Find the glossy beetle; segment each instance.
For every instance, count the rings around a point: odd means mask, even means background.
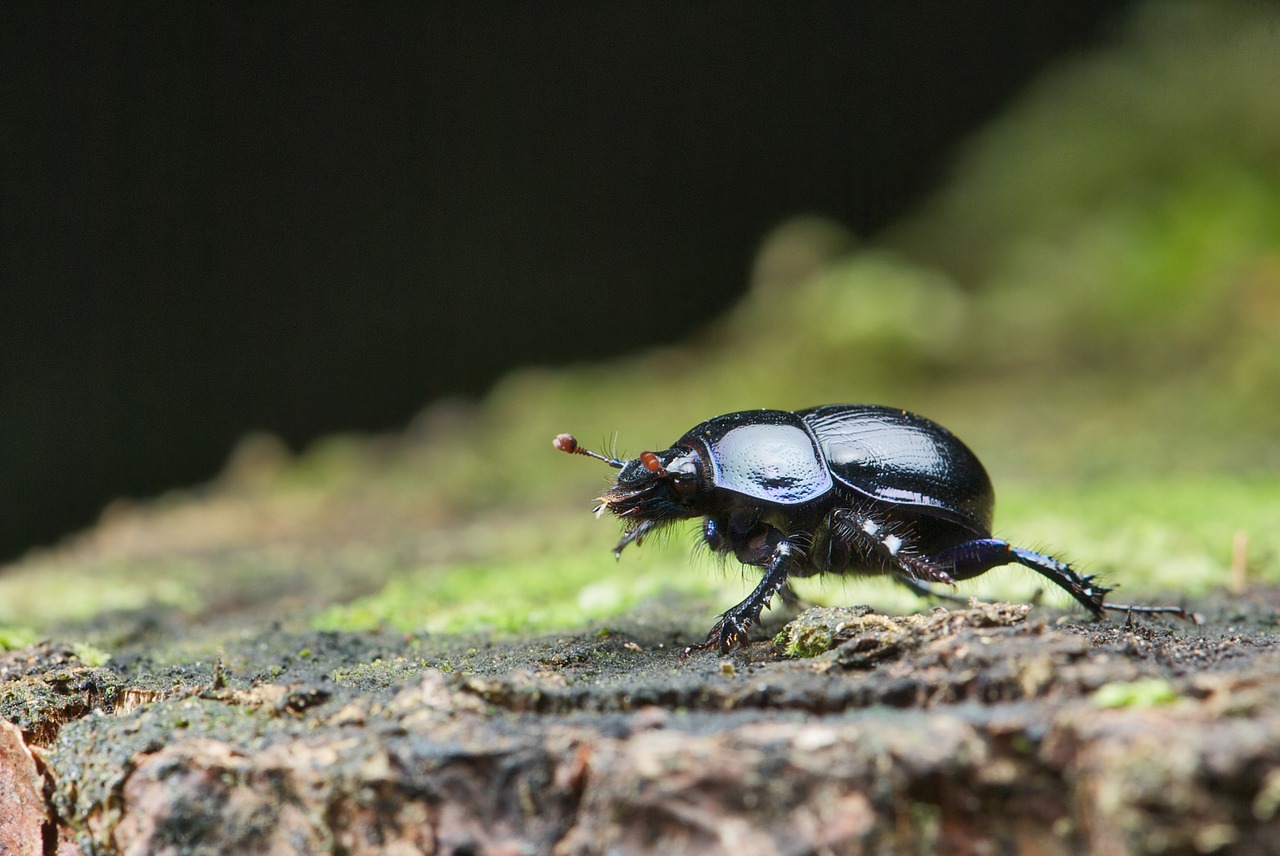
[[[765,568],[762,580],[749,596],[721,616],[700,647],[727,650],[740,643],[775,594],[791,597],[787,579],[823,573],[890,574],[919,595],[935,595],[931,583],[951,584],[980,575],[995,567],[1015,563],[1029,567],[1069,593],[1096,617],[1109,610],[1186,615],[1180,607],[1105,604],[1110,589],[1076,573],[1066,562],[992,538],[994,492],[987,472],[972,451],[943,426],[904,410],[863,404],[821,406],[799,411],[757,410],[720,415],[693,428],[662,453],[646,452],[628,462],[586,450],[568,433],[554,438],[556,449],[597,458],[620,470],[616,483],[602,495],[596,514],[611,511],[626,525],[614,555],[667,523],[703,516],[703,537],[712,551],[734,554],[742,563]]]

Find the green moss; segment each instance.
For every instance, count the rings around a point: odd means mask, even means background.
[[[9,625],[0,625],[0,651],[22,648],[35,643],[40,637],[36,631],[28,627]]]
[[[383,627],[430,632],[488,631],[517,632],[580,627],[589,621],[625,613],[640,601],[673,589],[698,596],[727,591],[730,599],[739,588],[716,573],[691,571],[689,554],[683,549],[653,549],[646,545],[645,552],[659,555],[626,556],[617,564],[603,550],[552,551],[528,558],[414,569],[395,575],[378,593],[324,610],[312,621],[315,628],[331,630],[363,630]],[[601,527],[601,546],[611,543],[614,533]]]
[[[866,631],[877,632],[894,629],[891,621],[882,616],[872,613],[869,607],[857,606],[848,608],[812,609],[806,611],[785,626],[774,638],[774,648],[785,656],[795,658],[810,658],[824,653],[843,641]]]
[[[388,660],[378,658],[369,663],[359,664],[352,667],[335,671],[331,677],[336,683],[354,687],[366,692],[378,691],[401,686],[434,666],[423,660],[398,657]],[[451,667],[442,671],[451,672],[455,670]]]
[[[90,644],[83,642],[76,642],[71,645],[72,650],[78,659],[87,666],[96,667],[105,666],[112,658],[111,654]]]
[[[1050,261],[1043,251],[1067,247],[1093,220],[1110,221],[1118,230],[1113,246],[1120,248],[1148,228],[1134,223],[1136,230],[1117,221],[1112,212],[1125,208],[1138,213],[1160,209],[1191,185],[1209,193],[1200,210],[1226,215],[1222,221],[1192,216],[1195,227],[1181,233],[1187,246],[1161,239],[1161,256],[1171,261],[1205,258],[1206,241],[1229,247],[1263,232],[1275,238],[1276,220],[1236,220],[1235,200],[1220,209],[1213,197],[1236,195],[1239,178],[1260,189],[1275,188],[1280,176],[1280,106],[1271,83],[1280,73],[1276,34],[1280,16],[1273,4],[1247,3],[1151,2],[1136,8],[1123,38],[1059,66],[1029,87],[1025,96],[973,140],[958,167],[955,180],[938,194],[923,216],[907,223],[895,242],[917,256],[978,284],[999,277],[1000,271],[1022,266],[1038,278],[1058,274],[1052,267],[1036,267],[1035,259]],[[1187,264],[1164,266],[1163,283],[1176,289]],[[1130,297],[1123,292],[1103,294],[1103,303],[1124,305]],[[1090,278],[1070,277],[1071,290],[1096,288]],[[1060,295],[1055,292],[1044,308],[1051,313]],[[1159,216],[1149,222],[1160,231]],[[1064,253],[1057,259],[1073,264]]]
[[[1099,687],[1090,697],[1093,704],[1101,708],[1143,708],[1170,704],[1178,700],[1179,696],[1174,688],[1165,680],[1157,678],[1147,678],[1130,682],[1113,682]]]
[[[187,579],[208,578],[208,563],[177,555],[144,562],[122,561],[96,562],[90,567],[69,568],[64,564],[43,564],[38,558],[30,564],[0,578],[0,624],[20,619],[25,623],[47,624],[54,621],[81,620],[106,613],[146,608],[196,610],[200,604],[195,587],[184,584]]]

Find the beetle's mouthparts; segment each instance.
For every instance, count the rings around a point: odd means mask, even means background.
[[[596,509],[597,517],[607,510],[621,517],[628,517],[637,513],[649,492],[648,488],[632,489],[614,487],[605,491],[599,498],[599,504]]]
[[[616,515],[633,523],[635,516],[640,513],[640,506],[644,501],[644,490],[618,490],[616,486],[606,490],[596,498],[595,518],[603,517],[605,511]]]
[[[598,504],[594,507],[593,512],[598,519],[606,512],[610,512],[622,518],[630,518],[639,513],[641,504],[636,494],[624,494],[620,495],[607,493],[597,499]]]

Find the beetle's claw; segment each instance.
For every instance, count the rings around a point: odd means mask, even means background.
[[[687,657],[693,653],[704,651],[715,650],[721,654],[726,654],[744,641],[751,622],[743,619],[726,614],[721,617],[712,628],[703,642],[686,648],[683,654]]]

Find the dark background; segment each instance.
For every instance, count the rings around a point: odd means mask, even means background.
[[[296,447],[335,429],[393,429],[441,394],[478,394],[510,366],[597,358],[687,334],[743,291],[753,253],[769,229],[794,213],[825,213],[870,236],[940,182],[957,146],[1053,58],[1102,38],[1116,22],[1121,4],[1099,0],[892,2],[681,2],[627,4],[264,4],[4,3],[0,13],[0,558],[90,522],[105,502],[209,478],[245,430],[269,429]]]

